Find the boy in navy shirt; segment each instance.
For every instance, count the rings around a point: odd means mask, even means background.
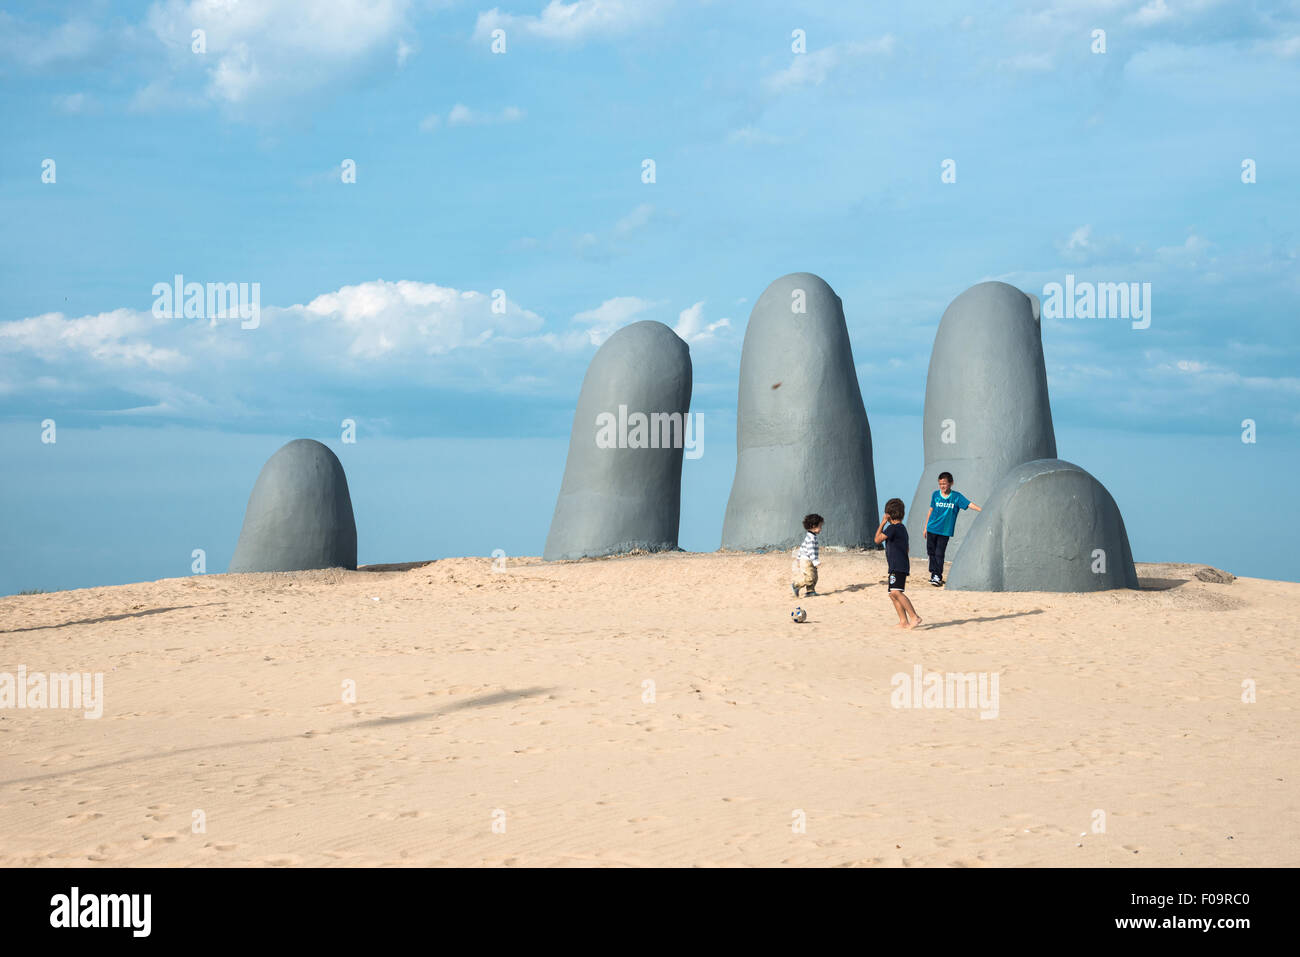
[[[981,507],[971,502],[959,492],[952,490],[953,475],[945,471],[938,476],[939,490],[932,493],[926,524],[926,550],[929,562],[930,584],[936,587],[943,585],[944,557],[949,540],[955,532],[955,526],[958,510],[970,508],[981,512]]]
[[[888,574],[888,594],[900,620],[898,627],[906,629],[916,628],[922,621],[905,592],[905,584],[910,568],[908,533],[903,523],[904,509],[902,500],[894,497],[886,503],[884,518],[874,537],[876,544],[885,543]]]

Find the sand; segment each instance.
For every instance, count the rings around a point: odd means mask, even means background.
[[[496,574],[489,559],[456,559],[376,570],[209,576],[0,599],[0,670],[104,672],[104,714],[96,721],[69,710],[0,709],[0,865],[995,865],[1164,866],[1300,865],[1300,759],[1296,646],[1300,584],[1244,579],[1223,585],[1194,579],[1194,566],[1138,565],[1145,590],[1082,595],[947,593],[917,581],[908,588],[927,626],[902,633],[884,593],[881,553],[825,553],[820,596],[796,602],[788,592],[788,555],[677,554],[553,564],[513,558]],[[998,674],[997,717],[969,708],[894,708],[893,675],[923,671]],[[789,621],[796,603],[809,611],[806,625]],[[1257,701],[1242,702],[1245,680],[1254,680]],[[343,701],[345,681],[355,682],[356,703]]]

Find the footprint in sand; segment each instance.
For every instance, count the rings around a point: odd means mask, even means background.
[[[179,838],[179,834],[170,833],[157,835],[145,834],[141,834],[141,841],[133,842],[132,846],[137,849],[142,849],[147,848],[156,843],[168,844],[176,842]]]

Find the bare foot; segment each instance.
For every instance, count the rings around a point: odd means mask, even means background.
[[[907,629],[912,626],[910,626],[904,622],[900,622],[895,625],[896,628],[903,629]]]
[[[916,628],[922,624],[922,620],[917,616],[908,627],[911,628]]]

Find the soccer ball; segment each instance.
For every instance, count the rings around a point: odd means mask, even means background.
[[[807,615],[806,611],[800,607],[797,607],[792,611],[791,616],[792,620],[796,623],[802,623],[806,621]]]

